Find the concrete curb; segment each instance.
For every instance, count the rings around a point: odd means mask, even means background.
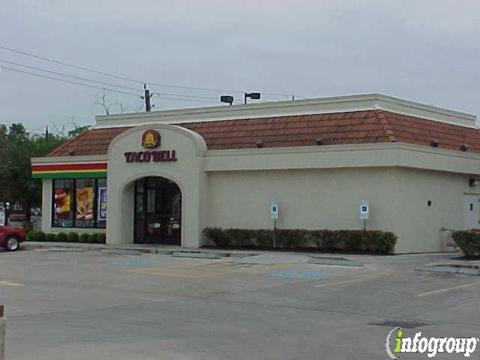
[[[158,254],[163,255],[173,255],[177,257],[219,258],[224,257],[242,257],[256,255],[257,253],[238,251],[230,251],[210,249],[192,249],[168,246],[128,245],[116,245],[96,244],[76,243],[38,242],[25,242],[21,245],[23,249],[47,249],[53,251],[98,251],[105,254],[122,255]]]
[[[480,276],[480,268],[473,266],[458,264],[437,264],[433,265],[429,265],[417,266],[414,270],[421,272],[428,272],[449,273],[467,275]]]

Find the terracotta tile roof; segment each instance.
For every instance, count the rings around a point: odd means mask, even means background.
[[[110,142],[118,135],[127,129],[127,127],[123,127],[119,128],[109,128],[88,130],[81,133],[79,135],[56,148],[48,156],[58,156],[81,155],[101,155],[107,153]]]
[[[262,141],[264,147],[287,147],[315,145],[316,139],[321,137],[323,145],[400,142],[429,146],[432,140],[438,140],[440,148],[458,150],[462,144],[469,145],[468,151],[480,153],[480,130],[403,115],[393,113],[381,110],[364,111],[311,115],[304,115],[266,118],[216,121],[177,124],[200,134],[205,140],[208,149],[230,149],[255,148],[258,141]],[[107,153],[110,142],[118,135],[130,127],[95,129],[86,131],[52,151],[51,156],[86,155],[99,155]]]

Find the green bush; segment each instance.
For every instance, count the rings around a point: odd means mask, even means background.
[[[38,231],[34,230],[30,230],[27,234],[26,239],[28,241],[35,241],[36,233]]]
[[[45,240],[48,242],[55,242],[57,239],[57,235],[54,233],[48,233],[47,235],[46,233]]]
[[[348,230],[314,230],[292,229],[281,229],[276,230],[277,248],[282,249],[309,249],[332,252],[348,252],[361,253],[388,254],[393,252],[396,241],[396,237],[392,232],[376,231]],[[203,232],[204,238],[219,247],[224,247],[239,248],[246,247],[269,248],[273,248],[273,230],[226,229],[214,228],[206,228]]]
[[[67,241],[70,242],[78,242],[79,240],[79,235],[77,233],[73,232],[69,232],[67,235]]]
[[[79,241],[82,243],[88,243],[90,240],[90,234],[86,233],[81,233],[79,236]]]
[[[462,250],[467,257],[480,257],[480,230],[476,229],[471,229],[473,230],[456,231],[452,233],[452,237],[455,242]]]
[[[33,223],[30,221],[26,221],[22,223],[22,226],[23,228],[27,233],[33,230]]]
[[[35,239],[32,241],[36,241],[41,242],[46,240],[46,234],[42,231],[37,231],[35,235]]]
[[[96,235],[96,242],[101,244],[105,244],[106,242],[106,234],[102,233],[98,233],[94,235]]]
[[[216,246],[221,247],[230,247],[231,245],[231,240],[227,239],[225,232],[227,232],[219,228],[206,228],[203,230],[203,234],[206,239],[212,241]]]
[[[66,233],[62,232],[61,232],[57,234],[57,239],[55,239],[59,242],[67,242],[68,238],[68,235]]]
[[[91,234],[86,234],[88,235],[86,242],[91,243],[96,243],[96,234],[94,233],[89,233]],[[79,237],[82,238],[82,235]]]

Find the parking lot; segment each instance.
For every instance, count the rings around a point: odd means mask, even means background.
[[[387,256],[345,256],[365,265],[341,266],[333,261],[331,265],[314,264],[308,254],[272,253],[240,257],[234,256],[217,259],[182,258],[165,255],[115,251],[89,251],[78,249],[28,249],[14,253],[0,252],[0,303],[5,303],[7,320],[6,359],[121,359],[386,359],[385,340],[388,332],[396,326],[411,326],[410,334],[420,331],[426,336],[480,337],[480,314],[479,310],[480,278],[476,276],[415,272],[416,266],[438,261],[448,261],[459,254]],[[439,359],[463,358],[463,355],[437,355]],[[427,358],[414,354],[401,358]],[[471,358],[480,358],[480,350]]]

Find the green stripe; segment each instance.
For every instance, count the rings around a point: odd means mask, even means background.
[[[72,172],[64,173],[60,172],[50,173],[42,173],[32,174],[32,178],[37,179],[63,179],[68,178],[66,179],[87,178],[99,178],[108,176],[106,171],[96,171],[94,172]]]

